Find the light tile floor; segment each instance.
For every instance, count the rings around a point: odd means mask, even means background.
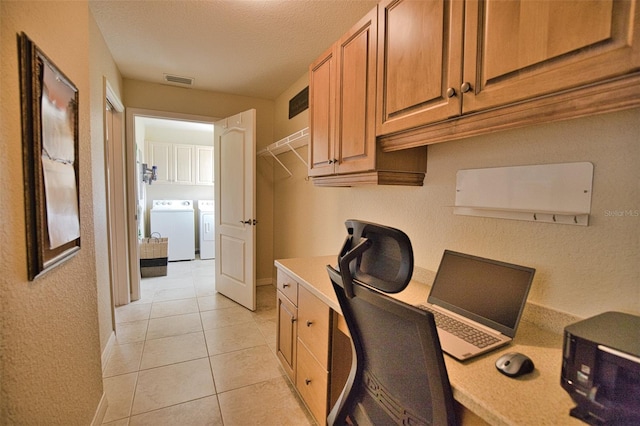
[[[314,425],[313,420],[297,395],[275,356],[276,326],[276,305],[275,286],[259,286],[257,292],[257,310],[252,312],[216,292],[214,286],[214,260],[197,260],[189,262],[169,262],[167,277],[146,278],[141,281],[141,300],[116,308],[116,341],[104,370],[104,385],[109,403],[103,423],[116,426],[135,425]]]

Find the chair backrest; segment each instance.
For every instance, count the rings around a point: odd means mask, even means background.
[[[412,270],[413,257],[409,240],[401,231],[379,225],[347,220],[347,228],[350,234],[339,257],[340,272],[327,265],[328,272],[351,336],[354,354],[352,368],[346,385],[328,417],[329,425],[357,424],[385,425],[389,424],[410,425],[455,425],[456,420],[452,393],[433,317],[430,313],[401,302],[381,292],[400,292],[409,282],[411,273],[399,266],[409,258]],[[383,246],[402,248],[387,260],[383,257],[378,260],[372,254],[390,252]]]

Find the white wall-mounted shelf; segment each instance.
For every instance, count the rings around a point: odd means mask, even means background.
[[[460,170],[457,174],[454,214],[522,220],[587,226],[591,207],[593,164],[588,162],[569,163]]]
[[[265,148],[257,152],[257,156],[270,156],[276,160],[287,172],[292,177],[292,172],[276,157],[279,155],[286,152],[293,152],[304,165],[308,168],[308,164],[296,150],[296,149],[308,144],[309,140],[309,128],[307,127],[284,138],[276,142],[269,145]]]

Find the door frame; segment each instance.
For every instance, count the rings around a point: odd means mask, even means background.
[[[112,87],[107,79],[103,78],[103,88],[104,98],[103,113],[105,153],[105,179],[108,179],[110,160],[113,160],[112,151],[113,143],[107,144],[107,133],[112,131],[111,140],[120,139],[120,144],[123,148],[126,151],[124,139],[124,120],[122,119],[125,109],[119,97]],[[112,242],[110,237],[108,243],[109,261],[109,279],[111,290],[111,302],[113,328],[115,331],[115,317],[114,312],[116,301],[121,300],[125,294],[125,300],[130,301],[130,280],[114,282],[114,263]],[[107,229],[110,236],[116,233],[128,233],[126,226],[121,230],[117,223],[113,223],[111,211],[115,208],[108,193],[107,196]],[[111,129],[107,129],[107,119],[106,112],[107,104],[110,104],[114,114],[118,119],[119,127],[114,133]],[[125,206],[128,202],[126,184],[122,187],[111,187],[110,182],[106,182],[107,191],[113,191],[114,195],[121,196],[125,201]],[[123,158],[126,154],[126,152],[121,152]],[[127,180],[126,168],[124,179]]]
[[[127,164],[127,172],[128,202],[133,206],[137,206],[137,173],[138,167],[136,163],[136,136],[135,122],[136,117],[143,117],[205,123],[213,125],[219,118],[201,115],[187,114],[156,110],[137,108],[127,108],[126,113],[126,144],[127,154],[126,158]],[[140,287],[139,250],[137,230],[138,230],[137,209],[129,208],[129,239],[130,247],[134,246],[136,247],[129,250],[130,256],[130,272],[131,276],[136,275],[137,285],[137,297],[133,298],[134,294],[132,291],[132,300],[137,300],[140,296]],[[141,148],[145,155],[144,144]]]

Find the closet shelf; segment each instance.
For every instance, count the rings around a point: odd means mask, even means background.
[[[279,155],[286,152],[293,152],[304,165],[308,168],[308,164],[296,150],[298,148],[308,144],[309,140],[309,127],[305,128],[269,145],[256,153],[258,157],[267,156],[271,155],[292,177],[292,172],[276,157]]]

